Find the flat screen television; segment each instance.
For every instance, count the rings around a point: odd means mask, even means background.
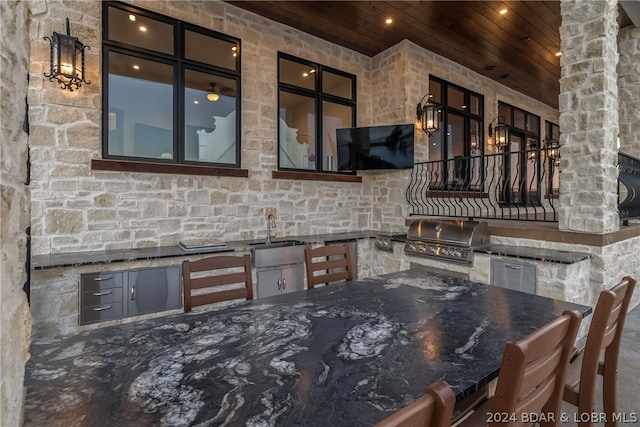
[[[414,159],[414,124],[401,124],[380,126],[336,129],[338,171],[352,170],[374,170],[397,169],[409,169],[413,167]]]

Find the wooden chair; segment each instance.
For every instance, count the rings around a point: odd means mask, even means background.
[[[190,312],[192,307],[243,298],[249,300],[253,299],[253,290],[250,255],[242,256],[215,256],[193,261],[184,260],[182,264],[182,270],[184,298],[184,312]],[[224,285],[229,285],[241,283],[245,286],[241,288],[218,290],[214,289]],[[192,290],[207,289],[207,291],[193,294]],[[193,277],[193,273],[200,273]],[[232,271],[219,271],[232,269]],[[242,271],[238,272],[239,267]]]
[[[614,288],[601,292],[596,306],[584,347],[574,353],[574,357],[570,363],[563,399],[578,409],[578,420],[583,421],[581,414],[593,414],[594,410],[596,382],[598,374],[603,376],[602,387],[603,407],[606,418],[605,426],[616,426],[612,416],[616,411],[616,377],[622,334],[627,312],[636,283],[636,279],[626,276]],[[591,417],[584,415],[584,422],[580,422],[579,426],[592,426]],[[604,350],[604,358],[601,362],[601,355]]]
[[[353,281],[352,265],[349,251],[347,245],[328,245],[315,248],[307,247],[305,250],[306,272],[308,289],[313,289],[315,285],[342,280]],[[314,274],[320,272],[319,276]],[[322,260],[315,260],[320,257]]]
[[[449,386],[443,380],[433,384],[427,388],[425,393],[420,399],[401,409],[375,425],[375,427],[449,427],[451,423],[451,419],[455,402],[455,395]]]
[[[579,312],[567,310],[561,316],[538,329],[523,339],[507,343],[504,351],[494,396],[458,425],[466,427],[471,426],[483,426],[502,427],[531,425],[540,420],[540,426],[560,426],[562,397],[568,364],[573,350],[573,345],[582,317]],[[532,419],[534,416],[545,416],[545,418]],[[553,421],[548,414],[553,414]]]

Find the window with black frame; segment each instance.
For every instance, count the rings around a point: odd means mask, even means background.
[[[103,158],[170,163],[235,167],[240,167],[240,40],[214,31],[119,2],[104,2],[103,7]]]
[[[432,100],[442,105],[442,121],[439,125],[440,130],[429,137],[429,161],[433,164],[433,169],[430,187],[446,190],[482,191],[484,177],[482,156],[484,149],[484,133],[482,132],[484,119],[484,97],[477,93],[434,76],[429,76],[429,92],[432,96]]]
[[[541,157],[540,134],[540,117],[521,109],[499,101],[498,110],[500,116],[509,129],[509,142],[503,149],[503,164],[500,196],[499,201],[506,204],[529,205],[537,205],[541,204],[542,176],[542,170],[541,163],[545,162]]]
[[[278,109],[278,169],[283,170],[296,170],[320,172],[337,172],[337,160],[336,129],[355,127],[356,119],[356,79],[354,75],[299,58],[278,52],[278,80],[279,86]]]

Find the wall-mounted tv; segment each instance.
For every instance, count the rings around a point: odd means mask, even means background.
[[[350,170],[408,169],[413,167],[414,159],[414,124],[409,124],[336,129],[336,135],[338,158],[338,170],[344,171]]]

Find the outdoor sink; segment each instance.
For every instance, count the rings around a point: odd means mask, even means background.
[[[263,241],[259,241],[249,242],[248,245],[252,247],[252,249],[274,248],[290,246],[296,246],[303,245],[306,243],[296,240],[276,240],[269,243]]]
[[[263,242],[248,243],[251,247],[251,256],[254,267],[266,267],[284,265],[304,262],[304,253],[305,243],[297,240],[283,240],[269,243]]]

